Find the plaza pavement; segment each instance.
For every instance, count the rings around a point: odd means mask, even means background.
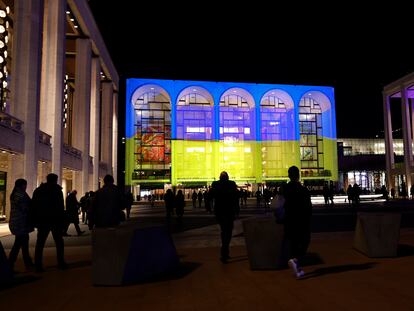
[[[45,273],[25,272],[20,256],[16,268],[19,272],[15,286],[0,289],[0,310],[188,310],[410,310],[414,310],[414,268],[414,229],[409,227],[401,229],[399,256],[395,258],[369,258],[353,249],[353,231],[346,231],[313,233],[305,268],[306,278],[299,280],[294,279],[290,270],[250,271],[240,220],[236,221],[231,250],[232,258],[228,264],[223,264],[218,260],[219,250],[219,231],[213,217],[203,212],[187,210],[185,218],[197,224],[190,224],[183,230],[173,230],[173,239],[180,257],[181,266],[177,272],[143,283],[120,287],[99,287],[91,285],[91,260],[90,233],[80,237],[75,236],[65,238],[65,257],[71,268],[62,272],[56,268],[56,258],[53,243],[49,237],[45,251]],[[132,221],[142,221],[156,224],[163,219],[163,209],[156,210],[143,206],[134,208]],[[11,235],[0,238],[8,254],[13,241]],[[31,236],[31,251],[32,255],[35,238],[34,232]],[[254,208],[251,213],[244,213],[242,218],[254,216]],[[69,233],[75,233],[72,226]]]

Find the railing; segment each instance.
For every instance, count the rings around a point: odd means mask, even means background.
[[[2,126],[10,129],[18,133],[23,133],[23,126],[24,122],[4,112],[0,112],[0,126]]]
[[[306,171],[301,174],[303,178],[304,177],[328,177],[332,175],[330,170],[321,170],[323,171],[316,172],[310,171]]]
[[[39,132],[39,142],[46,145],[51,146],[51,136],[44,132],[40,131]]]
[[[133,172],[132,175],[132,179],[135,180],[160,180],[169,179],[172,177],[169,175],[142,175],[137,172]]]
[[[81,159],[82,157],[82,151],[79,150],[73,147],[66,144],[64,144],[63,147],[64,152],[77,158]]]

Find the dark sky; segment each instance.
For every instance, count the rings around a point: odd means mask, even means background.
[[[404,8],[399,6],[394,9],[389,6],[381,12],[381,7],[372,8],[336,7],[324,13],[312,4],[306,7],[295,1],[290,8],[269,7],[269,2],[262,4],[250,1],[245,8],[241,3],[224,6],[223,2],[218,6],[214,2],[180,5],[174,2],[175,7],[166,7],[162,2],[154,1],[146,5],[139,1],[120,0],[116,1],[90,0],[89,4],[122,80],[129,77],[193,80],[322,85],[335,86],[338,137],[373,137],[383,131],[382,104],[382,90],[385,85],[414,70],[414,49],[410,40],[414,39],[409,23],[412,18],[402,16]]]

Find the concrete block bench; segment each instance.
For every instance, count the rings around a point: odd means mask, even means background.
[[[357,221],[354,238],[354,248],[363,253],[369,257],[393,257],[397,256],[397,252],[400,232],[401,214],[399,213],[368,213],[359,213],[357,217]]]
[[[285,244],[283,241],[284,233],[284,228],[282,224],[277,224],[275,219],[272,215],[268,217],[260,217],[250,218],[243,221],[244,234],[246,245],[251,270],[270,269],[281,269],[287,267],[287,254]]]
[[[0,287],[6,285],[10,284],[13,280],[13,274],[11,270],[3,247],[1,241],[0,244]]]
[[[140,228],[128,226],[121,226],[114,228],[98,228],[93,230],[92,237],[92,279],[94,285],[105,285],[107,286],[129,284],[147,280],[166,272],[172,271],[178,267],[179,261],[176,250],[170,235],[165,227],[156,227]]]

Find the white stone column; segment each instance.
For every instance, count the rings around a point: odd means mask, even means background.
[[[11,90],[12,94],[12,104],[11,111],[14,116],[24,121],[24,136],[25,134],[23,169],[24,173],[24,178],[28,180],[27,192],[31,194],[35,187],[37,179],[37,147],[39,139],[39,120],[40,98],[41,64],[42,32],[43,26],[44,0],[14,0],[14,25],[13,54]]]
[[[75,88],[72,126],[73,132],[73,146],[82,151],[82,181],[80,186],[76,189],[79,193],[83,193],[89,190],[89,162],[90,140],[90,114],[91,92],[91,41],[87,38],[81,38],[76,40],[76,61],[75,84]]]
[[[42,63],[41,103],[40,106],[40,130],[52,136],[52,172],[58,175],[60,180],[62,173],[63,132],[63,95],[65,67],[65,36],[66,12],[67,0],[46,0],[45,7],[45,14],[43,38]]]
[[[91,88],[91,105],[90,128],[90,153],[93,159],[93,174],[91,186],[94,191],[99,188],[99,159],[100,141],[99,137],[100,131],[100,89],[101,85],[100,80],[100,72],[101,68],[99,60],[100,58],[96,57],[92,59],[92,68],[91,77],[92,81]]]
[[[401,94],[402,116],[402,128],[403,132],[404,152],[404,171],[406,178],[406,184],[407,190],[408,192],[412,184],[411,177],[412,155],[412,137],[409,105],[407,93],[407,89],[404,85],[401,89]]]
[[[383,110],[384,124],[385,146],[386,168],[387,183],[387,187],[389,191],[394,187],[392,171],[392,168],[394,168],[394,150],[393,146],[392,127],[391,114],[390,103],[390,99],[388,94],[383,93]]]
[[[112,143],[112,164],[113,175],[116,182],[117,182],[118,172],[117,168],[118,156],[118,103],[118,93],[114,91],[113,96],[113,112]]]
[[[107,174],[113,174],[111,167],[112,165],[112,138],[113,106],[113,86],[111,81],[106,81],[102,83],[102,114],[101,137],[101,141],[102,161],[108,165]]]

